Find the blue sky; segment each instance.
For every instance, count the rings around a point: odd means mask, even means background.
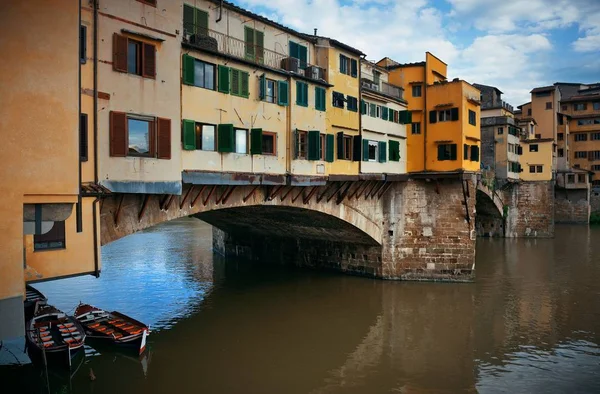
[[[449,78],[459,77],[469,82],[493,85],[503,91],[505,100],[516,106],[529,100],[529,92],[532,88],[558,82],[580,82],[587,83],[600,81],[600,0],[230,0],[240,6],[308,34],[318,27],[319,34],[332,37],[362,50],[370,61],[388,56],[400,62],[423,61],[425,51],[431,52],[449,64]]]

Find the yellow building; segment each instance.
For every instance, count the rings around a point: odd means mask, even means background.
[[[523,118],[517,122],[521,129],[521,140],[522,154],[520,161],[522,171],[519,178],[523,181],[549,181],[553,179],[554,167],[553,159],[554,157],[554,140],[550,138],[539,138],[539,134],[535,121],[531,118]]]
[[[403,174],[407,172],[406,125],[411,123],[410,113],[407,109],[407,102],[403,99],[404,91],[401,87],[393,85],[388,82],[389,73],[386,69],[368,61],[362,59],[361,64],[361,121],[362,153],[361,173],[394,174]]]
[[[412,121],[411,130],[407,137],[408,165],[408,172],[480,171],[480,91],[463,80],[455,79],[451,81],[446,80],[447,65],[427,51],[425,62],[406,64],[399,64],[386,57],[377,63],[390,71],[390,82],[405,89],[408,108],[412,113]]]
[[[0,148],[0,192],[2,221],[0,225],[0,244],[2,252],[0,270],[0,340],[24,335],[23,318],[24,283],[75,274],[96,273],[100,269],[94,215],[94,198],[83,198],[80,186],[82,180],[93,174],[93,152],[87,144],[90,135],[89,125],[94,116],[83,117],[89,109],[89,101],[80,97],[80,90],[89,75],[86,71],[88,56],[84,42],[86,21],[80,21],[79,3],[67,1],[52,2],[33,0],[28,2],[11,2],[10,6],[3,7],[0,28],[0,47],[7,56],[0,66],[2,82],[0,129],[6,136],[13,135],[19,138],[7,138]],[[24,31],[22,27],[25,22],[34,24]],[[37,76],[32,84],[32,75]]]

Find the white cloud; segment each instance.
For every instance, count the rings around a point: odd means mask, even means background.
[[[238,0],[240,6],[255,9],[268,10],[268,14],[281,23],[310,34],[316,27],[320,35],[329,36],[362,50],[371,61],[388,56],[400,62],[424,61],[424,53],[429,50],[448,64],[450,77],[458,77],[468,81],[496,86],[505,93],[505,99],[516,105],[528,100],[530,88],[550,83],[545,77],[549,62],[547,52],[553,48],[546,31],[576,25],[580,28],[581,37],[573,43],[574,49],[581,52],[598,50],[600,46],[600,0],[445,0],[452,5],[451,12],[444,14],[434,7],[433,0],[352,0],[348,1],[336,0]],[[483,32],[471,42],[465,42],[465,31],[472,35],[471,27]]]

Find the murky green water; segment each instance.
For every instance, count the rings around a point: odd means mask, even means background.
[[[36,285],[48,296],[50,302],[68,312],[81,300],[108,309],[116,309],[151,324],[150,351],[141,360],[131,355],[87,349],[87,358],[72,377],[51,375],[47,383],[44,372],[29,366],[0,371],[0,392],[32,392],[83,393],[367,393],[499,392],[522,393],[600,392],[600,230],[583,227],[558,227],[555,240],[478,240],[477,281],[473,284],[447,284],[390,282],[314,272],[242,264],[212,256],[210,227],[191,218],[168,223],[104,246],[102,278],[83,277]]]

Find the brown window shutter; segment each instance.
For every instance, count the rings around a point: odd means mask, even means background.
[[[143,77],[151,78],[155,78],[156,72],[156,49],[154,45],[145,43],[143,45]]]
[[[113,38],[113,66],[114,70],[122,72],[127,72],[127,54],[128,42],[127,37],[114,33]]]
[[[171,120],[163,118],[158,118],[157,123],[158,123],[157,148],[157,155],[158,159],[171,159]]]
[[[127,156],[128,148],[127,118],[126,114],[121,112],[110,111],[110,156],[115,157],[123,157]]]

